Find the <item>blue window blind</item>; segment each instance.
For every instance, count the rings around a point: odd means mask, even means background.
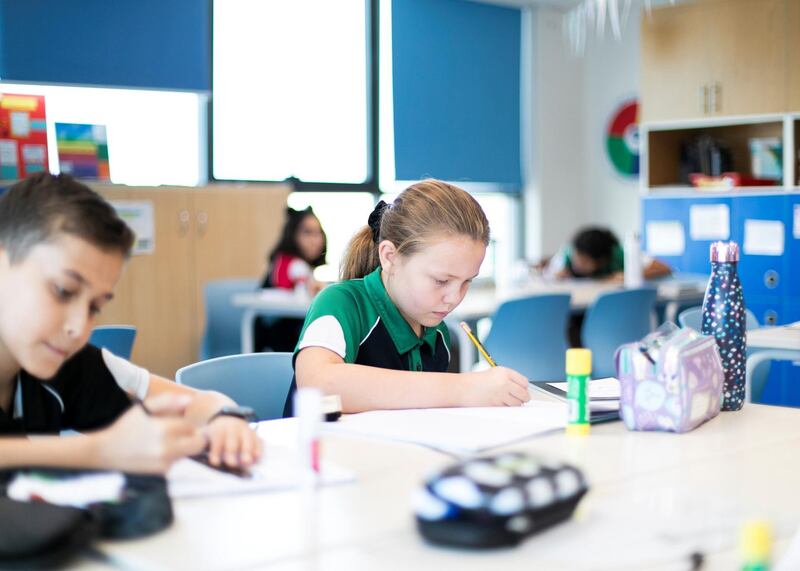
[[[210,6],[208,0],[1,0],[0,5],[0,78],[11,81],[77,84],[204,91],[210,88],[210,60],[209,49]]]
[[[521,188],[520,139],[520,56],[521,12],[517,9],[460,0],[393,0],[392,5],[392,57],[395,157],[395,175],[397,180],[414,180],[428,176],[454,181],[497,183],[502,189],[516,191]]]

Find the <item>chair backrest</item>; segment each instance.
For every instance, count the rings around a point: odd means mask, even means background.
[[[678,316],[678,322],[681,327],[689,327],[699,332],[702,326],[702,306],[698,306],[682,310]],[[746,329],[752,329],[760,327],[758,320],[754,313],[750,309],[746,309]]]
[[[583,345],[592,351],[592,374],[594,378],[615,376],[614,355],[618,347],[625,343],[636,341],[648,334],[652,330],[656,291],[652,288],[636,288],[601,294],[587,310],[582,327],[581,334]]]
[[[130,359],[131,354],[136,335],[136,327],[129,325],[102,325],[94,328],[91,334],[88,342],[95,346],[108,349],[112,353],[118,356],[126,359]]]
[[[281,419],[293,376],[292,358],[293,353],[256,353],[225,356],[195,363],[179,369],[176,374],[176,381],[180,384],[203,390],[215,390],[228,396],[241,405],[253,407],[259,420]]]
[[[494,359],[500,364],[517,370],[532,381],[555,380],[562,379],[564,375],[567,327],[567,320],[570,309],[570,294],[553,294],[551,295],[539,295],[508,301],[500,305],[492,319],[492,327],[485,341],[485,346]]]
[[[244,292],[254,292],[258,287],[258,280],[254,278],[233,278],[210,281],[204,284],[205,327],[201,344],[199,358],[203,360],[228,355],[234,355],[241,352],[241,329],[242,319],[245,309],[233,306],[230,300],[234,294]]]

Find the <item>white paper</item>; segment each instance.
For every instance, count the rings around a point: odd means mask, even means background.
[[[7,166],[16,166],[18,162],[17,155],[17,142],[14,140],[8,139],[0,140],[0,164]]]
[[[119,472],[107,472],[95,473],[70,477],[54,477],[48,474],[40,474],[34,471],[30,473],[20,473],[15,476],[8,488],[8,496],[12,499],[19,501],[38,501],[43,500],[49,503],[82,508],[94,503],[103,502],[116,502],[121,498],[126,478]]]
[[[775,220],[766,220],[746,219],[744,226],[744,253],[754,255],[782,256],[784,252],[784,232],[785,228],[783,222]]]
[[[325,423],[323,430],[328,433],[357,435],[421,445],[456,455],[470,455],[565,427],[567,415],[566,403],[533,400],[522,407],[446,408],[375,411],[345,416],[335,423]]]
[[[30,134],[30,117],[28,112],[22,112],[19,111],[15,112],[9,112],[10,118],[11,135],[18,138],[27,138]]]
[[[251,478],[243,478],[216,470],[189,459],[180,460],[173,465],[167,475],[169,493],[172,498],[203,497],[217,495],[224,495],[286,490],[297,488],[304,481],[300,473],[300,465],[295,451],[287,447],[265,445],[262,461],[251,469]],[[352,472],[332,463],[322,460],[319,485],[330,485],[355,481],[355,477]]]
[[[710,204],[706,205],[694,205],[690,206],[690,236],[692,240],[727,240],[730,236],[730,210],[728,205],[724,204]]]
[[[153,254],[155,247],[154,207],[152,201],[111,201],[112,206],[115,208],[119,216],[125,221],[135,234],[136,238],[133,249],[132,254],[136,255],[141,254]]]
[[[679,256],[684,254],[685,248],[684,227],[679,221],[673,220],[667,220],[665,221],[651,221],[646,224],[647,253],[653,256]]]
[[[23,163],[30,165],[44,165],[46,157],[46,146],[38,144],[23,144],[21,149],[22,151]]]
[[[620,381],[612,376],[607,378],[594,379],[589,382],[589,396],[590,400],[616,400],[620,399],[621,393]],[[567,382],[553,382],[548,384],[567,392]]]
[[[800,239],[800,204],[794,204],[794,214],[793,219],[794,217],[793,228],[793,237],[796,239]]]

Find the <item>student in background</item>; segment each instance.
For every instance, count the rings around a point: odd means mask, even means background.
[[[135,472],[163,472],[178,458],[207,451],[212,465],[246,466],[256,461],[261,453],[260,441],[242,417],[246,412],[222,394],[190,389],[154,375],[120,357],[87,344],[96,316],[111,299],[134,239],[133,233],[100,196],[67,175],[54,176],[42,171],[12,186],[0,199],[0,468],[23,466],[50,466],[113,469]],[[80,437],[59,438],[59,431],[69,429],[85,433]],[[29,434],[51,435],[27,440]]]
[[[270,254],[268,261],[268,270],[261,284],[261,288],[279,288],[292,290],[303,287],[312,298],[324,285],[313,278],[313,269],[325,264],[327,245],[326,236],[317,217],[310,206],[302,211],[287,207],[285,224],[279,241]],[[254,338],[257,350],[267,349],[278,352],[288,352],[293,351],[297,343],[303,323],[303,319],[285,318],[268,323],[265,318],[258,318],[255,323]]]
[[[570,246],[565,246],[547,262],[544,268],[544,275],[555,279],[582,278],[607,279],[622,282],[624,269],[624,253],[619,241],[609,229],[592,227],[580,230],[573,238]],[[643,277],[649,279],[670,275],[671,269],[663,263],[644,254],[642,259]]]
[[[390,205],[381,201],[370,215],[368,224],[360,229],[351,240],[342,263],[341,281],[324,289],[311,304],[295,355],[295,386],[320,388],[327,394],[340,394],[345,412],[403,408],[467,406],[520,405],[529,400],[527,379],[515,371],[500,366],[477,373],[446,374],[450,357],[448,328],[442,320],[460,304],[483,262],[489,238],[489,224],[479,204],[464,190],[441,181],[427,180],[410,186]]]

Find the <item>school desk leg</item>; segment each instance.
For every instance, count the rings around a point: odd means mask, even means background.
[[[242,353],[254,353],[254,337],[253,333],[255,320],[258,314],[254,309],[246,309],[242,317],[241,326],[241,349]]]

